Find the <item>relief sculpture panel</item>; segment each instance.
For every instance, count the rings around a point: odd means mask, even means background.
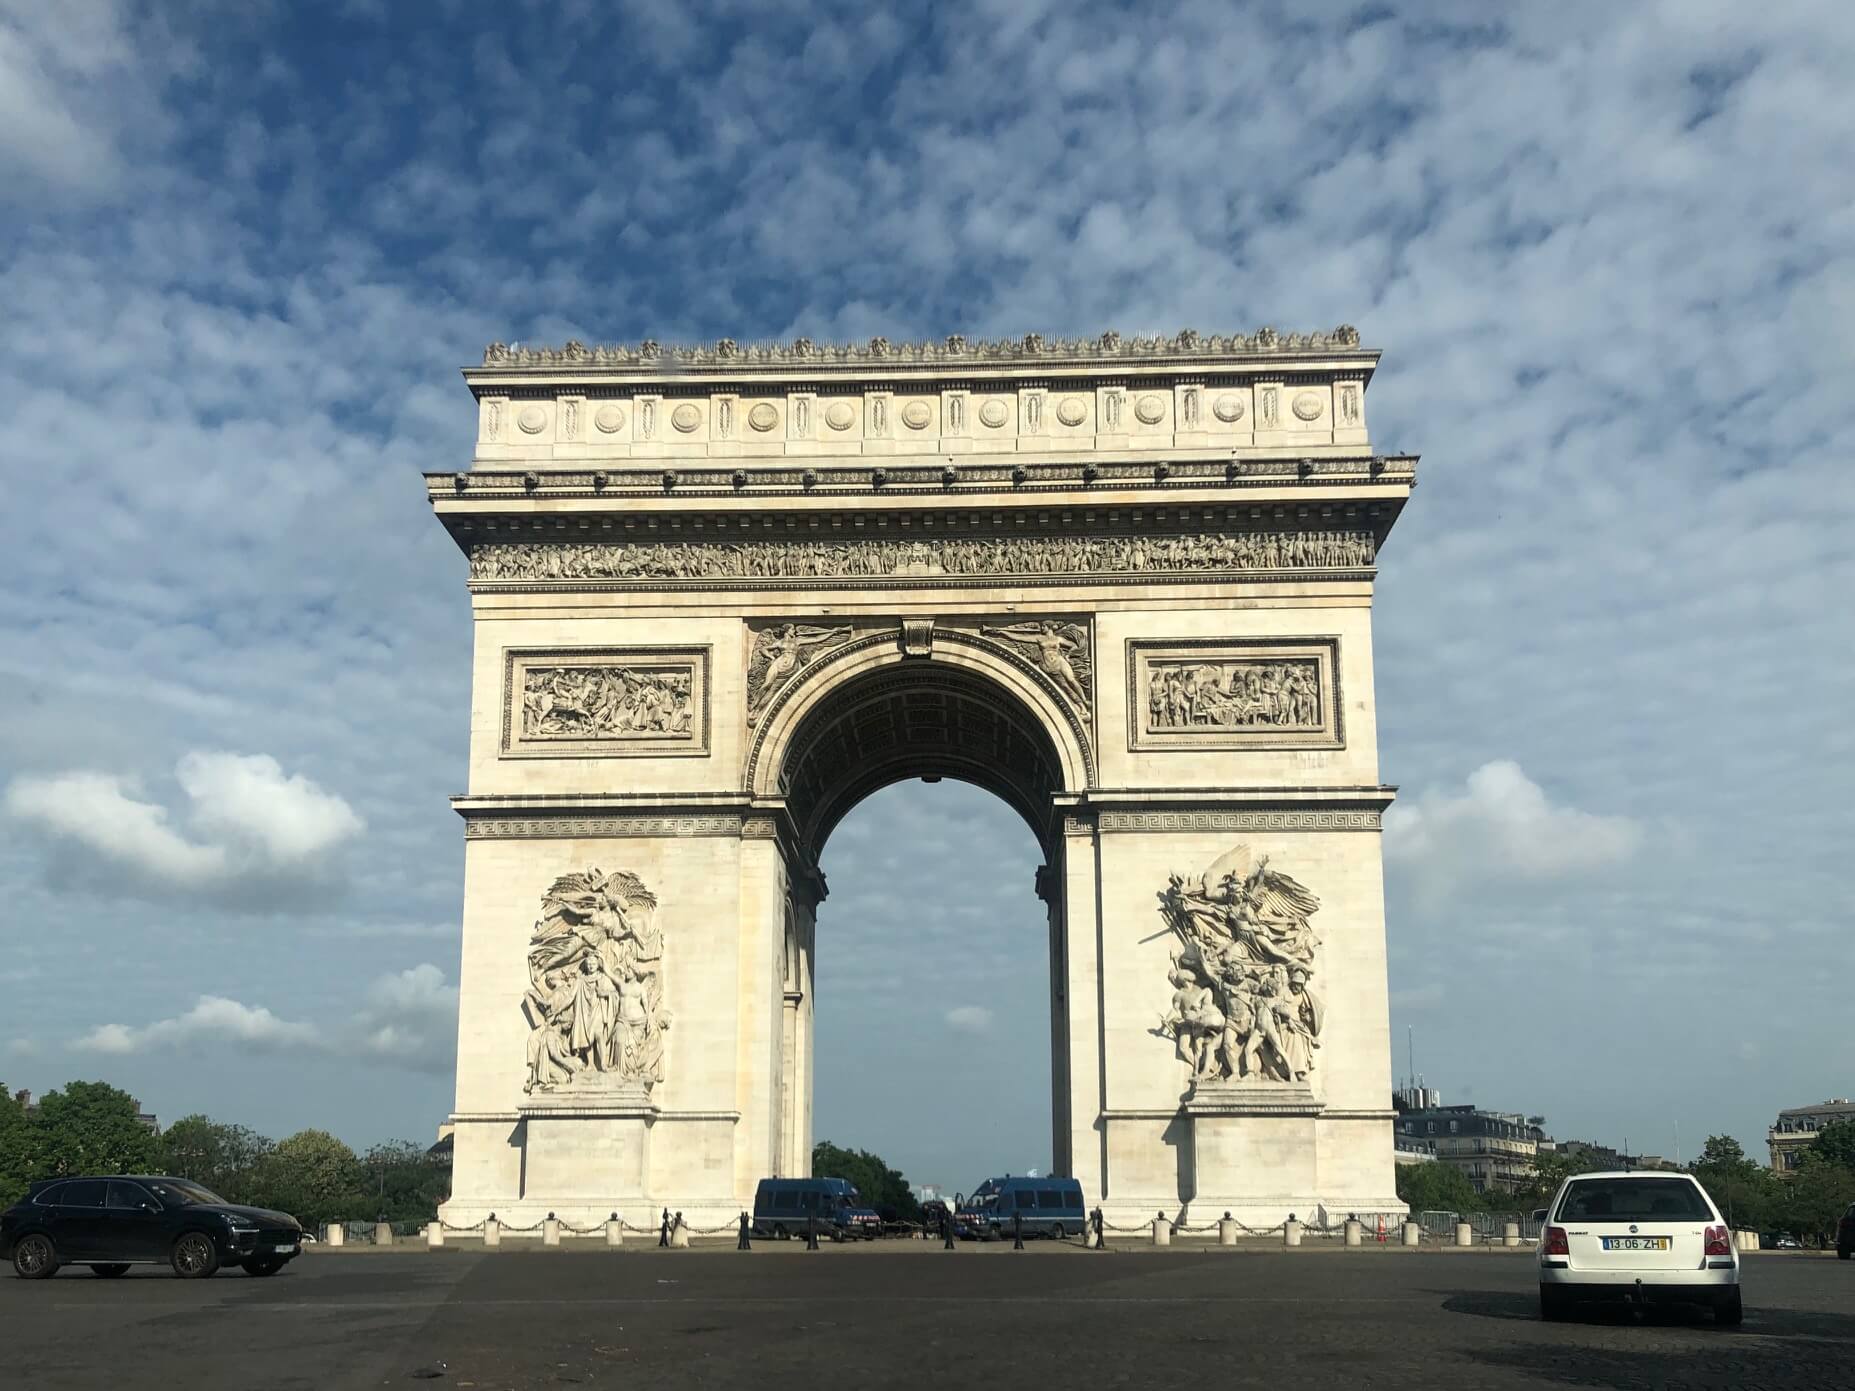
[[[708,745],[708,651],[705,647],[624,649],[510,650],[505,655],[504,710],[501,753],[506,757],[534,757],[704,754]]]
[[[1293,877],[1271,868],[1268,858],[1239,845],[1198,876],[1172,875],[1162,898],[1162,916],[1178,941],[1170,967],[1171,1005],[1154,1032],[1172,1040],[1196,1083],[1258,1082],[1309,1085],[1324,1023],[1324,1002],[1311,988],[1319,940],[1308,922],[1321,902]]]
[[[543,897],[543,913],[533,926],[528,954],[529,984],[522,1006],[529,1023],[525,1093],[631,1093],[645,1095],[663,1078],[665,1034],[672,1020],[663,1002],[663,933],[652,923],[657,901],[636,875],[623,870],[607,874],[595,868],[559,877]]]
[[[1337,640],[1332,638],[1209,639],[1174,642],[1129,641],[1129,750],[1176,748],[1223,749],[1254,747],[1335,748],[1343,746],[1342,709],[1339,698]]]

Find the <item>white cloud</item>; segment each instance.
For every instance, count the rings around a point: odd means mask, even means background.
[[[191,821],[205,835],[229,840],[248,839],[272,862],[282,865],[302,864],[364,829],[364,822],[341,797],[327,792],[300,774],[286,777],[276,760],[266,755],[244,756],[228,753],[191,752],[181,759],[176,777],[194,804]]]
[[[47,776],[21,775],[10,784],[5,797],[8,813],[97,851],[119,864],[176,885],[197,885],[223,878],[228,865],[224,846],[193,844],[169,824],[167,808],[138,799],[134,780],[102,773],[77,771]]]
[[[363,819],[341,798],[300,775],[288,776],[270,756],[195,751],[181,758],[175,774],[188,800],[188,836],[173,826],[168,808],[142,798],[140,785],[132,778],[92,771],[19,776],[6,788],[6,811],[65,843],[96,852],[130,873],[133,887],[157,886],[183,891],[261,890],[280,881],[328,882],[327,853],[365,828]],[[89,881],[92,888],[109,888],[111,881],[100,876]]]
[[[974,1034],[985,1034],[991,1031],[994,1020],[993,1011],[984,1007],[972,1005],[953,1007],[944,1016],[947,1026],[959,1032]]]
[[[267,1008],[249,1006],[221,996],[203,995],[188,1013],[135,1028],[116,1023],[102,1024],[76,1041],[74,1046],[85,1051],[121,1055],[157,1050],[181,1051],[231,1044],[244,1051],[273,1051],[288,1048],[321,1048],[323,1038],[312,1025],[280,1019]]]
[[[1511,760],[1495,760],[1473,771],[1460,792],[1435,790],[1396,802],[1386,818],[1384,841],[1386,859],[1413,876],[1421,891],[1438,898],[1466,882],[1508,878],[1531,881],[1557,878],[1616,864],[1631,858],[1642,841],[1642,827],[1627,817],[1594,814],[1551,802],[1544,791]]]
[[[249,1005],[222,996],[203,995],[187,1013],[138,1027],[112,1022],[96,1026],[72,1043],[80,1051],[121,1056],[151,1051],[208,1052],[228,1044],[243,1052],[301,1051],[375,1057],[418,1071],[449,1071],[454,1053],[458,992],[436,965],[427,963],[376,977],[363,991],[360,1007],[347,1018],[322,1024],[283,1019],[266,1006]]]
[[[437,966],[425,962],[415,967],[379,977],[368,988],[363,1009],[356,1019],[352,1037],[361,1049],[417,1071],[449,1072],[455,1055],[458,992]]]

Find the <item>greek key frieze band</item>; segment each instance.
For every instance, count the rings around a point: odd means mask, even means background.
[[[551,816],[538,818],[505,814],[489,815],[465,815],[465,839],[555,839],[566,838],[736,836],[743,833],[743,819],[737,815],[718,815],[667,817],[642,815],[630,816]]]
[[[1101,812],[1098,825],[1103,832],[1348,831],[1381,831],[1383,814],[1377,809],[1305,810],[1276,810],[1259,809],[1212,812]]]

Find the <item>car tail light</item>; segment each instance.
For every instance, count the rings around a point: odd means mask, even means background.
[[[1561,1256],[1569,1256],[1569,1247],[1567,1234],[1564,1228],[1557,1226],[1548,1226],[1545,1230],[1544,1253],[1548,1255]]]
[[[1709,1257],[1716,1256],[1727,1256],[1731,1254],[1728,1228],[1724,1226],[1708,1226],[1705,1231],[1705,1242],[1704,1255]]]

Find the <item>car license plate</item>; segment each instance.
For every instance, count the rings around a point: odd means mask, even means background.
[[[274,1253],[281,1254],[290,1254],[295,1252],[296,1248],[294,1245],[284,1244],[286,1245],[277,1245],[272,1248]]]
[[[1641,1251],[1664,1251],[1669,1249],[1669,1238],[1663,1237],[1636,1236],[1634,1237],[1611,1237],[1601,1238],[1604,1250]]]

